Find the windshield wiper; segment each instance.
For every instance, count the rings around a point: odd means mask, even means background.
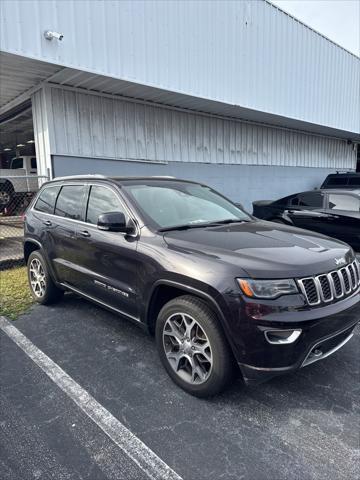
[[[195,228],[202,228],[208,225],[207,223],[201,223],[197,224],[189,224],[177,225],[168,227],[164,227],[157,230],[160,232],[165,232],[177,230],[185,230]]]
[[[165,232],[179,230],[185,230],[195,228],[203,228],[220,225],[234,223],[238,223],[249,222],[252,220],[242,219],[244,220],[238,219],[228,219],[224,220],[211,222],[200,223],[186,224],[167,227],[164,227],[157,230],[160,232]]]
[[[205,225],[203,226],[212,226],[228,224],[235,223],[242,223],[251,222],[251,219],[226,219],[224,220],[216,221],[208,223]]]

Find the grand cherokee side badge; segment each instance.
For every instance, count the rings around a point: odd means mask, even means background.
[[[127,298],[129,297],[129,295],[128,293],[104,283],[97,280],[94,280],[94,284],[99,286],[109,291],[111,291],[120,295]]]
[[[341,265],[346,264],[346,261],[344,257],[340,257],[342,258],[335,258],[335,263],[337,266]]]

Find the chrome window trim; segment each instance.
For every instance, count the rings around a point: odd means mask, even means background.
[[[92,182],[63,182],[62,184],[60,180],[59,184],[49,185],[40,190],[37,199],[43,190],[47,188],[58,186],[60,187],[60,192],[63,186],[74,186],[82,185],[91,187],[92,185],[98,186],[102,186],[109,189],[115,193],[124,209],[128,215],[130,219],[134,221],[136,232],[133,234],[128,234],[121,232],[115,232],[118,234],[129,237],[136,238],[140,237],[140,228],[138,220],[136,216],[132,212],[123,199],[113,186],[105,185],[104,183]],[[94,228],[98,231],[97,225],[84,221],[61,216],[44,212],[39,211],[34,208],[36,202],[31,206],[30,210],[42,215],[47,215],[55,218],[72,222],[89,227]]]

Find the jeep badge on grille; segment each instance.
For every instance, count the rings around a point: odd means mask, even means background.
[[[346,264],[346,261],[344,257],[340,257],[342,258],[335,258],[335,263],[337,266],[341,265]]]

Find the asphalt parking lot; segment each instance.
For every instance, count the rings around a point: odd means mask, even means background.
[[[161,366],[153,340],[138,328],[127,321],[69,294],[55,307],[36,307],[13,323],[19,330],[114,417],[183,479],[195,480],[216,479],[236,480],[289,479],[359,479],[360,373],[359,365],[360,335],[358,328],[353,339],[332,357],[305,368],[298,373],[275,379],[261,386],[246,388],[237,379],[228,392],[210,400],[199,400],[188,395],[173,384]],[[0,468],[2,479],[92,479],[145,479],[150,478],[52,379],[0,329],[1,353],[1,445]]]

